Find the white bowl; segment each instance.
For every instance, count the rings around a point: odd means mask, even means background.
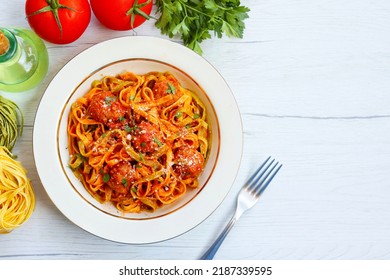
[[[43,185],[51,199],[63,214],[80,227],[98,236],[115,241],[129,243],[148,243],[164,240],[186,232],[204,220],[217,208],[229,191],[237,174],[242,154],[242,124],[238,108],[231,91],[225,81],[207,61],[187,48],[167,40],[150,37],[133,36],[114,39],[97,44],[81,53],[64,66],[50,83],[40,103],[35,120],[33,136],[33,147],[36,166]],[[66,126],[71,104],[88,91],[92,81],[107,75],[115,75],[127,71],[139,74],[155,71],[172,73],[182,85],[196,93],[207,108],[208,122],[211,127],[211,142],[209,154],[204,170],[199,178],[199,187],[186,193],[181,199],[154,212],[130,213],[122,213],[110,203],[101,204],[90,195],[68,166],[69,158]]]

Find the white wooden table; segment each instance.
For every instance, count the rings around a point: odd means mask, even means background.
[[[238,190],[260,162],[270,154],[283,162],[284,166],[259,203],[239,220],[217,254],[215,259],[390,259],[390,1],[386,0],[248,0],[241,3],[251,8],[243,40],[213,39],[203,43],[204,56],[223,76],[233,91],[241,111],[244,128],[244,153],[238,176],[229,194],[220,207],[204,222],[189,232],[167,241],[144,245],[121,244],[102,239],[84,231],[63,216],[49,198],[39,180],[32,155],[32,133],[35,113],[41,97],[47,85],[64,64],[81,51],[103,40],[128,35],[146,35],[163,37],[152,21],[146,23],[135,31],[118,32],[105,29],[93,18],[86,32],[77,42],[63,46],[47,43],[50,60],[49,72],[41,85],[32,91],[15,94],[0,93],[16,102],[22,108],[25,118],[24,133],[13,151],[26,169],[33,183],[37,199],[36,209],[29,221],[9,234],[0,236],[0,259],[197,259],[210,245],[232,214]],[[11,3],[1,0],[0,5],[0,25],[4,27],[15,26],[29,28],[24,13],[24,1],[16,0]]]

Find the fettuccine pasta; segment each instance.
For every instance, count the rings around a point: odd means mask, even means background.
[[[101,202],[112,202],[120,211],[135,213],[146,210],[153,211],[165,204],[170,204],[185,194],[187,190],[198,187],[198,177],[203,170],[209,147],[209,130],[205,106],[194,93],[182,87],[178,80],[170,73],[153,72],[143,75],[126,72],[115,77],[107,76],[93,83],[88,93],[72,104],[68,120],[68,146],[70,157],[69,165],[91,195]]]
[[[29,219],[35,207],[35,195],[30,181],[26,174],[26,170],[21,165],[21,164],[13,159],[11,154],[8,149],[4,147],[0,147],[0,234],[8,233],[21,225]]]

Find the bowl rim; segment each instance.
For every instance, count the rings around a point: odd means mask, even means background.
[[[233,93],[224,79],[216,69],[204,58],[182,45],[166,39],[147,36],[125,36],[104,41],[85,49],[70,60],[61,68],[48,85],[39,102],[35,117],[33,131],[33,157],[41,183],[51,200],[64,216],[84,230],[102,238],[122,243],[141,244],[158,242],[178,236],[197,226],[216,210],[230,190],[237,176],[242,159],[243,143],[243,129],[241,115]],[[197,81],[213,78],[207,84],[214,87],[220,86],[224,94],[222,100],[216,91],[210,96],[210,91],[201,83],[216,111],[220,126],[220,146],[219,161],[210,180],[209,184],[215,184],[219,189],[211,191],[203,191],[188,205],[193,205],[195,201],[211,199],[211,203],[201,204],[197,202],[198,209],[192,213],[187,207],[159,219],[136,221],[127,221],[125,225],[122,219],[112,218],[108,220],[96,213],[96,209],[91,211],[92,207],[85,207],[85,202],[80,198],[72,197],[72,207],[69,207],[67,199],[69,193],[65,190],[56,186],[61,176],[54,166],[50,166],[50,172],[47,167],[47,160],[44,155],[52,156],[55,152],[56,135],[50,127],[57,127],[58,119],[54,115],[58,114],[55,104],[63,104],[64,92],[68,94],[73,91],[75,85],[80,84],[81,77],[106,64],[126,57],[150,58],[160,60],[176,66],[186,72],[189,66],[182,67],[187,60],[191,62],[191,66],[202,71],[191,70],[189,75]],[[133,231],[131,237],[111,229],[120,229],[126,232]],[[178,213],[185,214],[190,218],[177,220]],[[158,235],[149,232],[151,228],[159,228]],[[69,83],[64,83],[60,80],[66,73]],[[106,226],[101,227],[100,222]]]

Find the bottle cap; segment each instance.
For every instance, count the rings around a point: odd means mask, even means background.
[[[8,39],[0,29],[0,55],[3,55],[4,54],[9,50],[10,44]]]

